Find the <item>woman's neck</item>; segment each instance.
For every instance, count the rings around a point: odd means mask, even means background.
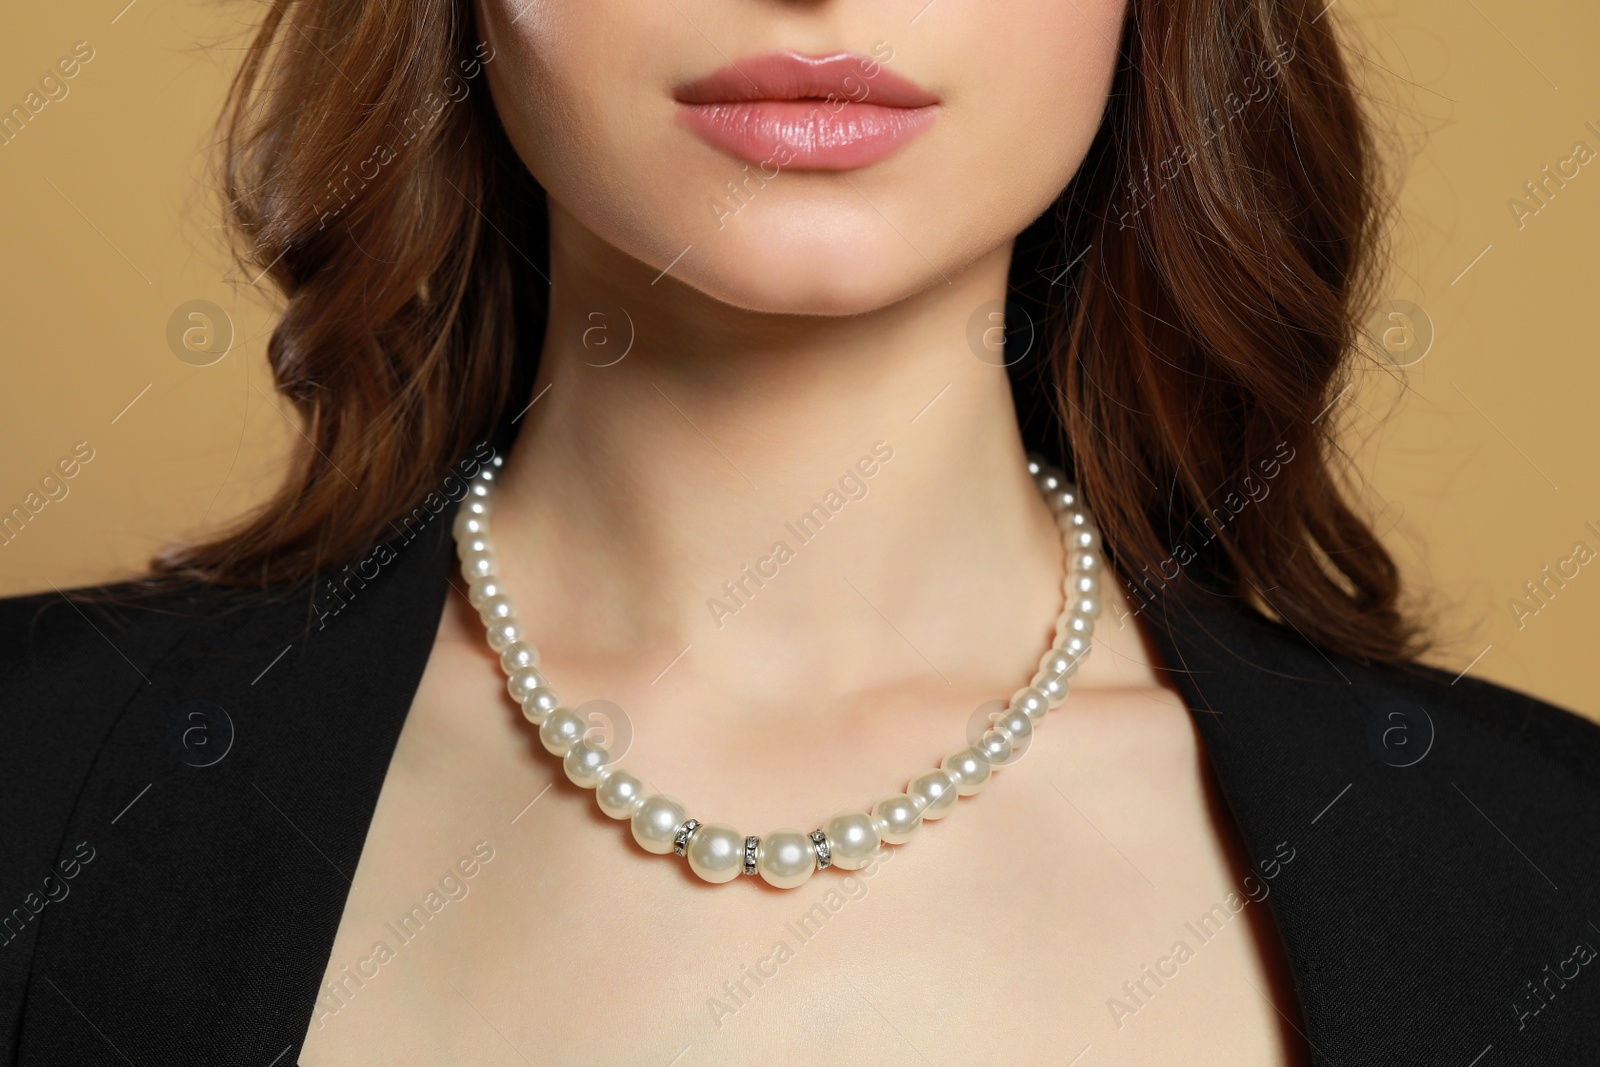
[[[623,663],[633,686],[676,675],[675,684],[706,677],[752,700],[782,693],[856,693],[907,682],[1009,692],[1031,675],[1061,604],[1062,549],[1054,523],[1027,474],[1006,372],[978,358],[966,341],[973,310],[1004,298],[1009,248],[985,255],[945,283],[879,311],[842,318],[763,315],[721,305],[620,255],[554,210],[550,320],[538,381],[497,498],[494,532],[502,569],[558,682],[565,662],[579,676]],[[1109,608],[1103,629],[1119,629]]]

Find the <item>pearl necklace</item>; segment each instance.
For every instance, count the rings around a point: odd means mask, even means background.
[[[775,888],[796,888],[823,867],[857,870],[867,865],[881,844],[908,843],[922,823],[945,816],[959,797],[980,793],[996,768],[1029,743],[1035,725],[1066,699],[1070,679],[1089,652],[1096,618],[1100,615],[1100,539],[1091,514],[1063,473],[1030,455],[1028,469],[1056,518],[1067,550],[1066,603],[1057,621],[1055,645],[1044,657],[1029,684],[1017,690],[979,742],[950,753],[937,768],[914,777],[903,791],[881,800],[868,811],[844,810],[810,833],[784,828],[761,837],[744,835],[727,824],[698,822],[676,798],[650,791],[638,777],[616,765],[609,751],[586,737],[591,724],[560,701],[538,668],[540,661],[498,577],[489,524],[499,456],[477,474],[454,522],[454,532],[463,576],[470,584],[469,599],[486,625],[488,645],[499,655],[508,690],[550,753],[561,758],[566,775],[576,786],[595,790],[599,807],[610,818],[630,820],[634,838],[646,852],[684,857],[695,874],[713,884],[757,874]]]

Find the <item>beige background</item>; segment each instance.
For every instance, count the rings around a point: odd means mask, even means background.
[[[1600,153],[1600,8],[1590,0],[1551,0],[1532,9],[1514,0],[1337,1],[1331,12],[1360,44],[1365,82],[1394,129],[1389,155],[1403,185],[1388,298],[1420,305],[1436,336],[1425,356],[1400,369],[1377,359],[1338,411],[1378,523],[1437,627],[1439,665],[1500,681],[1600,718],[1600,675],[1593,658],[1600,627],[1600,560],[1585,567],[1519,627],[1507,602],[1582,541],[1600,552],[1600,473],[1596,471],[1595,244],[1600,235],[1600,159],[1583,166],[1539,207],[1523,189],[1585,144]],[[276,460],[296,431],[274,401],[263,361],[269,297],[230,269],[218,237],[206,155],[211,122],[254,5],[168,0],[100,0],[12,9],[0,41],[0,110],[20,102],[82,40],[95,55],[0,153],[5,253],[0,258],[0,512],[19,502],[81,440],[95,456],[0,554],[0,594],[64,587],[131,573],[163,542],[240,511],[272,487]],[[209,367],[178,360],[165,337],[174,308],[198,297],[227,309],[237,334],[232,352]],[[1540,210],[1518,221],[1508,203],[1515,197]]]

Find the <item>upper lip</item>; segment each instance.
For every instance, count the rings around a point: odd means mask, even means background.
[[[816,56],[790,51],[774,51],[744,58],[677,87],[673,98],[683,104],[721,104],[769,100],[779,101],[836,98],[843,101],[913,109],[938,103],[940,98],[906,78],[889,71],[882,63],[857,53],[845,52]]]

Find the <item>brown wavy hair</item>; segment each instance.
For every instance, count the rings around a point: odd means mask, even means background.
[[[1286,621],[1317,646],[1363,659],[1399,663],[1422,650],[1421,628],[1400,610],[1398,568],[1351,502],[1328,414],[1357,355],[1358,321],[1377,282],[1387,205],[1372,131],[1323,0],[1131,0],[1107,112],[1084,164],[1055,203],[1017,241],[1007,322],[1035,321],[1040,342],[1010,370],[1028,443],[1064,459],[1095,508],[1109,550],[1135,601],[1209,588]],[[243,269],[272,280],[286,303],[267,350],[277,388],[301,413],[306,438],[275,498],[214,539],[169,550],[155,562],[157,576],[239,585],[300,582],[349,562],[394,534],[391,524],[527,396],[544,327],[548,240],[543,195],[502,131],[481,72],[487,56],[468,0],[272,0],[235,77],[221,123],[220,181]]]

